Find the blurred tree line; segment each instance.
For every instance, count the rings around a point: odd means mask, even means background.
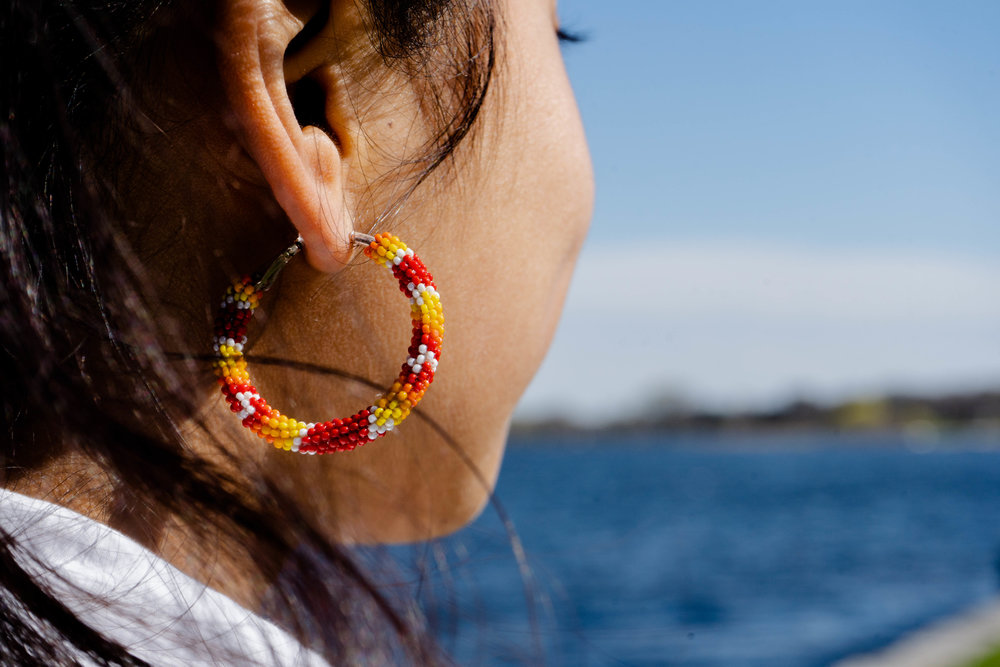
[[[904,394],[855,399],[830,405],[804,400],[797,400],[772,410],[724,412],[698,409],[675,395],[665,396],[641,412],[641,416],[626,419],[594,429],[581,429],[566,419],[515,423],[514,433],[566,432],[578,430],[599,431],[706,431],[729,430],[761,431],[780,430],[820,430],[836,432],[882,431],[930,432],[973,428],[995,430],[1000,434],[1000,391],[980,391],[932,397]]]

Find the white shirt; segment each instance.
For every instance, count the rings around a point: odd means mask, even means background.
[[[20,548],[13,553],[21,566],[53,591],[56,597],[94,630],[128,648],[136,657],[158,666],[221,665],[276,665],[301,666],[328,665],[316,654],[307,650],[285,631],[183,573],[141,545],[117,531],[63,507],[0,488],[0,525],[16,539]]]

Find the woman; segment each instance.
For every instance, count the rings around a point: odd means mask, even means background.
[[[496,477],[510,415],[550,340],[590,213],[593,192],[585,140],[559,54],[554,0],[368,0],[266,0],[73,2],[52,0],[10,6],[3,17],[3,144],[7,192],[3,201],[0,360],[5,415],[2,541],[4,661],[21,663],[246,661],[277,662],[301,658],[371,661],[437,659],[409,606],[379,590],[344,544],[424,540],[456,530],[481,511]],[[396,378],[411,335],[407,306],[387,273],[355,248],[374,233],[391,233],[415,247],[433,276],[447,314],[447,349],[419,411],[393,433],[348,452],[313,457],[277,450],[242,427],[212,374],[215,309],[233,278],[269,265],[285,248],[302,249],[263,297],[245,347],[256,388],[277,408],[318,422],[350,414]],[[198,609],[189,597],[210,600],[217,614]],[[109,564],[110,553],[127,554],[127,566]],[[85,559],[83,581],[70,574]]]

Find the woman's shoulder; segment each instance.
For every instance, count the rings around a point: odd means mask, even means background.
[[[137,657],[154,665],[240,664],[281,665],[327,665],[319,656],[308,650],[275,624],[244,608],[222,594],[189,577],[146,548],[116,530],[53,503],[0,488],[0,526],[16,541],[15,557],[23,568],[52,591],[54,596],[91,627],[109,639],[123,645]]]

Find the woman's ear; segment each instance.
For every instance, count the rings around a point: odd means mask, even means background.
[[[330,19],[329,7],[314,14],[312,23],[303,11],[294,12],[279,0],[222,0],[218,19],[216,39],[220,72],[229,109],[238,124],[239,133],[249,155],[255,160],[279,203],[303,239],[308,260],[313,267],[323,272],[336,272],[351,258],[350,234],[353,228],[346,188],[345,137],[351,136],[349,128],[334,126],[345,121],[346,114],[327,112],[327,100],[345,99],[343,93],[332,89],[342,83],[329,74],[309,78],[309,99],[302,103],[319,108],[319,113],[296,114],[290,90],[312,73],[299,65],[286,66],[286,51],[295,38],[316,39],[326,26],[315,27],[315,20],[325,23]],[[323,63],[317,62],[312,67],[321,68]]]

